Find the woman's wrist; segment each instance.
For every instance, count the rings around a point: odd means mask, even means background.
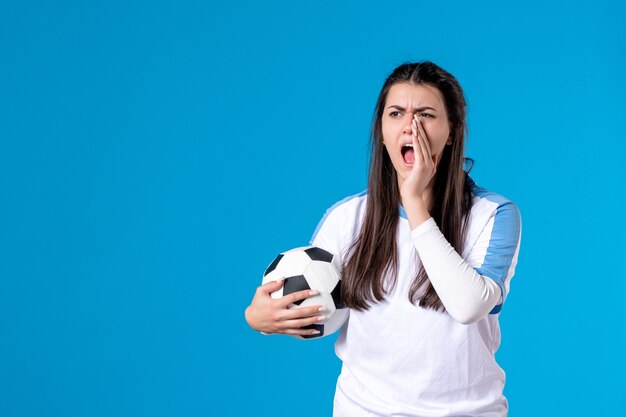
[[[431,217],[430,213],[428,211],[427,206],[423,199],[415,197],[402,202],[403,204],[411,230],[413,230],[426,221]]]

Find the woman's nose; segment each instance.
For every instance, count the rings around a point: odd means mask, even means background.
[[[412,129],[413,123],[415,119],[415,114],[411,113],[409,113],[410,115],[410,119],[409,117],[405,124],[405,125],[403,128],[403,134],[412,134]]]
[[[405,124],[405,125],[403,128],[403,134],[412,134],[412,126],[413,118],[411,117]]]

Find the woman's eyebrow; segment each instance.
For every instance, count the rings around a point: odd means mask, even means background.
[[[414,112],[418,112],[429,109],[434,111],[438,111],[437,110],[431,107],[425,106],[421,106],[423,107],[416,108],[415,107]],[[401,111],[405,111],[406,109],[400,106],[396,105],[389,105],[387,109],[391,108],[395,108]]]

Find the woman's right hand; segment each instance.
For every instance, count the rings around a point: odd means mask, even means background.
[[[282,287],[284,279],[278,281],[272,281],[258,287],[251,303],[245,310],[245,318],[249,325],[255,330],[266,333],[277,333],[302,336],[318,334],[318,330],[310,329],[301,329],[301,327],[319,323],[325,319],[325,315],[319,315],[325,311],[323,306],[319,305],[307,307],[288,308],[292,303],[318,295],[318,291],[306,290],[300,291],[289,294],[279,299],[272,299],[271,294]]]

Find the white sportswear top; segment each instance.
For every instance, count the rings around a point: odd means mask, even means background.
[[[503,417],[508,415],[508,403],[503,394],[505,374],[495,361],[495,354],[500,344],[499,313],[506,298],[517,261],[521,236],[521,220],[519,210],[515,204],[503,197],[478,186],[467,176],[473,195],[473,201],[463,253],[459,255],[447,241],[432,218],[411,230],[403,208],[399,208],[399,221],[396,238],[399,257],[397,283],[385,299],[362,312],[351,310],[348,322],[342,327],[334,348],[343,365],[337,383],[334,404],[334,417],[372,416],[467,417]],[[309,243],[339,255],[342,262],[351,243],[358,235],[367,203],[367,193],[363,192],[343,199],[327,210]],[[443,313],[410,304],[407,292],[421,262],[447,311]]]

